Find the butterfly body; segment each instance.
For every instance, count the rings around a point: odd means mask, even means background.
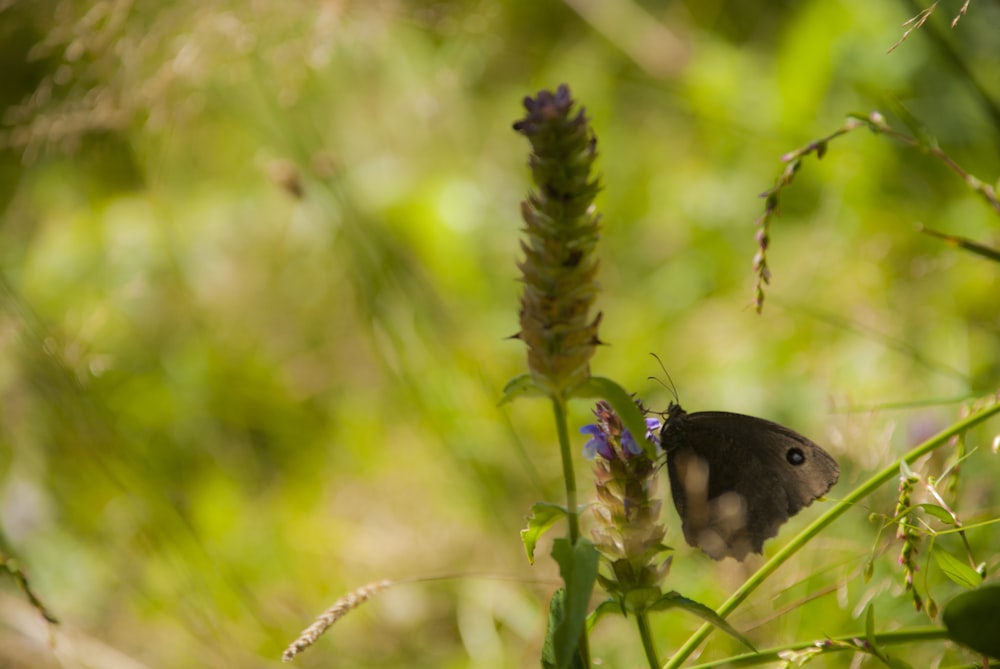
[[[689,414],[676,404],[671,404],[666,422],[660,432],[661,446],[665,450],[673,500],[681,518],[684,537],[690,545],[699,547],[715,560],[729,556],[741,561],[749,552],[762,553],[764,540],[776,535],[784,522],[829,490],[838,481],[839,469],[835,460],[814,442],[786,427],[764,419],[728,412],[698,412]]]

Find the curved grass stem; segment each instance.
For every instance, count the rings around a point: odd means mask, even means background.
[[[809,653],[821,654],[860,650],[857,645],[858,639],[864,637],[862,633],[817,641],[802,642],[726,658],[693,666],[689,669],[719,669],[723,668],[755,666],[788,660],[789,655]],[[940,641],[949,639],[947,630],[941,627],[930,626],[924,627],[905,629],[874,635],[873,639],[879,647],[885,646]]]

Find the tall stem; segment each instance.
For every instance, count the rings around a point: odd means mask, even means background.
[[[566,493],[567,516],[569,539],[572,545],[576,545],[580,537],[580,532],[576,484],[572,453],[567,424],[566,399],[562,393],[552,395],[553,408],[560,447]],[[589,640],[587,631],[585,626],[577,642],[577,650],[578,666],[590,668]],[[568,582],[565,587],[570,587]]]
[[[649,624],[648,614],[645,612],[636,614],[636,619],[640,637],[642,640],[644,650],[650,669],[657,669],[659,666],[659,661],[651,631]]]
[[[560,393],[552,396],[553,408],[559,441],[566,496],[567,516],[569,528],[569,538],[572,544],[576,544],[580,535],[576,484],[572,453],[567,424],[566,399],[564,395]]]

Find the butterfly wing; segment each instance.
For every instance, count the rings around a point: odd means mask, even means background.
[[[685,538],[690,545],[699,547],[716,560],[728,556],[741,560],[750,552],[762,553],[764,540],[776,535],[781,525],[790,517],[828,491],[838,481],[839,469],[833,458],[809,439],[783,426],[764,419],[728,412],[702,412],[687,414],[679,410],[674,412],[660,436],[667,458],[672,495],[682,522]]]

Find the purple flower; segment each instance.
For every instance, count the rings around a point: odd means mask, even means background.
[[[627,458],[643,454],[643,448],[635,439],[629,431],[616,422],[610,430],[606,420],[599,415],[599,423],[580,427],[580,432],[591,437],[585,445],[583,451],[584,457],[592,461],[598,454],[606,460],[614,460],[622,457]],[[661,425],[659,418],[647,417],[645,421],[646,427],[645,439],[659,445],[659,432]],[[616,445],[620,445],[620,454],[616,455]],[[613,437],[612,433],[619,435]]]
[[[655,417],[646,417],[645,422],[647,429],[645,436],[646,440],[651,441],[659,447],[659,436],[661,428],[661,423],[659,419]]]
[[[621,439],[621,445],[626,457],[639,455],[643,452],[643,448],[636,441],[628,429],[623,429]],[[660,419],[653,417],[647,417],[645,420],[646,428],[645,439],[659,445],[659,439]]]
[[[623,450],[629,455],[637,455],[642,453],[642,449],[636,442],[630,432],[627,429],[623,431],[621,442]]]
[[[603,431],[599,425],[591,424],[580,428],[580,433],[591,435],[591,437],[584,446],[583,453],[584,457],[591,461],[598,453],[605,459],[609,460],[613,458],[613,453],[612,448],[608,441],[608,437],[607,433]]]

